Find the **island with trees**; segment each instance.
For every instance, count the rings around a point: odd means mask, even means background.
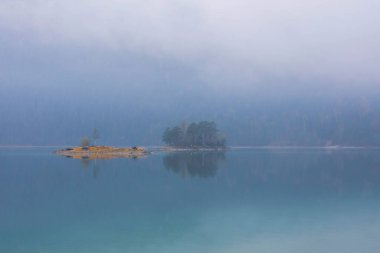
[[[224,135],[218,130],[215,122],[211,121],[202,121],[200,122],[194,122],[188,125],[189,124],[184,123],[179,126],[169,127],[164,131],[162,139],[172,151],[180,150],[218,150],[224,150],[226,142]],[[55,151],[56,154],[72,158],[88,160],[122,158],[140,158],[152,153],[143,147],[116,147],[96,145],[96,141],[100,138],[99,130],[94,129],[91,137],[83,137],[79,146],[62,149]],[[206,161],[204,158],[202,161]]]
[[[179,126],[169,127],[164,131],[162,138],[163,142],[172,148],[197,149],[225,149],[226,140],[223,134],[218,130],[215,122],[211,121],[202,121],[197,123],[194,122],[189,124],[184,123]]]

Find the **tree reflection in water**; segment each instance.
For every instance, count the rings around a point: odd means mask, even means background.
[[[183,152],[171,153],[163,157],[163,163],[166,169],[182,175],[184,177],[202,177],[200,178],[214,177],[218,169],[220,161],[222,161],[226,158],[224,152],[216,151],[204,151],[202,152]]]
[[[96,178],[97,178],[99,170],[99,166],[98,165],[97,160],[92,160],[87,158],[84,158],[80,159],[82,167],[85,169],[92,168],[93,177]]]

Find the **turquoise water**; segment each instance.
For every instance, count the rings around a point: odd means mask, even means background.
[[[48,149],[4,149],[0,150],[0,253],[52,253],[75,252],[79,253],[116,252],[177,252],[238,252],[292,252],[362,252],[380,252],[380,150],[262,150],[258,149],[229,151],[225,153],[201,153],[155,154],[139,160],[120,159],[96,161],[83,161],[56,156]]]

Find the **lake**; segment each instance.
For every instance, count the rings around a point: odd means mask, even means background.
[[[51,148],[0,148],[0,253],[55,253],[140,252],[171,253],[216,252],[220,253],[277,252],[302,253],[325,252],[366,253],[380,251],[380,149],[245,149],[228,151],[224,153],[206,152],[155,153],[143,159],[120,159],[91,161],[71,159],[54,155]]]

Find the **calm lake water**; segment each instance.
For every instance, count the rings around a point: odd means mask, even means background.
[[[0,151],[0,252],[9,253],[95,253],[144,252],[167,253],[234,252],[238,253],[265,252],[269,253],[276,252],[302,253],[323,252],[365,253],[380,252],[380,150],[295,150],[262,150],[258,149],[229,151],[225,153],[199,153],[153,154],[146,158],[137,160],[121,159],[93,161],[83,161],[56,156],[47,148],[23,149],[2,149]]]

